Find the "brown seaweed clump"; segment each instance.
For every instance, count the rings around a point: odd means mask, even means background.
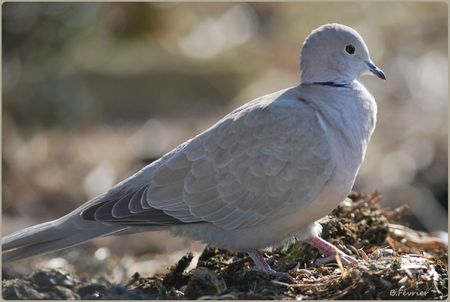
[[[347,253],[357,258],[360,262],[345,268],[338,258],[336,262],[320,266],[315,266],[314,261],[321,256],[315,248],[299,241],[266,251],[265,255],[274,269],[288,273],[282,277],[275,277],[251,270],[252,262],[246,255],[207,247],[199,258],[196,268],[187,270],[193,258],[192,253],[182,257],[177,264],[173,266],[167,274],[150,277],[141,277],[137,272],[126,285],[113,285],[104,280],[87,281],[58,270],[45,270],[39,271],[23,279],[3,280],[3,298],[8,299],[231,299],[444,299],[448,298],[447,252],[447,243],[427,233],[415,231],[399,223],[403,212],[408,211],[406,206],[391,210],[384,209],[378,204],[382,196],[376,192],[369,195],[353,193],[328,216],[320,221],[323,227],[322,236]]]

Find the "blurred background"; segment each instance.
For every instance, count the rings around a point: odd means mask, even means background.
[[[448,160],[447,154],[448,106],[447,4],[443,3],[366,3],[174,3],[9,3],[2,5],[2,175],[2,235],[30,225],[59,217],[133,173],[187,139],[204,130],[232,109],[258,96],[298,84],[299,78],[299,51],[305,37],[315,28],[325,23],[338,22],[354,27],[365,39],[375,63],[386,72],[388,81],[382,81],[374,77],[363,77],[362,81],[376,98],[378,105],[378,124],[354,189],[368,194],[378,189],[384,197],[384,204],[390,208],[409,203],[411,209],[406,218],[408,224],[417,229],[432,231],[447,231]],[[174,238],[166,233],[152,233],[116,238],[106,238],[67,251],[21,261],[5,267],[6,272],[25,273],[38,266],[63,267],[80,272],[102,274],[117,281],[128,277],[136,271],[146,275],[161,271],[188,251],[200,252],[204,245],[181,238]]]

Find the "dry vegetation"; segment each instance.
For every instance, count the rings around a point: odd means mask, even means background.
[[[90,280],[56,269],[47,269],[39,270],[22,279],[3,280],[3,298],[8,299],[276,299],[446,299],[448,294],[447,255],[447,245],[439,239],[425,233],[416,231],[397,223],[403,212],[407,211],[407,206],[391,210],[384,209],[379,206],[380,194],[376,193],[369,195],[354,193],[326,218],[321,221],[323,228],[323,237],[348,253],[354,255],[359,259],[359,263],[345,268],[339,261],[318,267],[314,265],[314,260],[320,256],[317,250],[301,242],[292,242],[264,253],[275,270],[288,272],[289,277],[276,278],[251,270],[252,260],[243,253],[233,253],[218,249],[206,248],[201,255],[195,269],[186,270],[193,258],[192,254],[187,254],[171,267],[167,274],[158,274],[154,276],[140,276],[138,271],[132,276],[127,284],[113,284],[103,279]]]

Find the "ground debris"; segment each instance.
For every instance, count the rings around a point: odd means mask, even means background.
[[[184,255],[170,270],[167,274],[143,277],[136,272],[126,285],[113,285],[102,279],[88,282],[61,270],[40,270],[22,279],[13,279],[3,280],[3,298],[8,299],[198,299],[206,300],[267,299],[446,299],[448,295],[447,254],[447,243],[443,240],[427,233],[415,231],[401,224],[401,216],[407,207],[390,210],[380,208],[381,195],[376,192],[369,195],[353,193],[328,216],[320,221],[323,227],[322,237],[359,260],[357,264],[345,268],[337,262],[318,267],[313,264],[315,259],[322,256],[316,249],[300,241],[290,243],[280,247],[265,251],[265,257],[274,269],[288,273],[291,278],[270,276],[250,269],[253,265],[251,260],[245,253],[236,253],[209,247],[205,248],[198,261],[196,269],[187,270],[193,259],[193,254]]]
[[[189,298],[198,298],[204,296],[215,296],[220,295],[226,292],[227,288],[226,284],[224,280],[220,275],[209,269],[204,267],[197,267],[188,282],[185,291],[186,296]]]

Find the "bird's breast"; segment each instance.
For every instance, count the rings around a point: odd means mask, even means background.
[[[367,148],[376,123],[376,104],[372,96],[364,89],[350,90],[344,95],[336,95],[330,104],[318,112],[324,121],[326,131],[332,150],[336,165],[334,175],[342,182],[341,186],[350,191],[358,171],[364,159]]]

